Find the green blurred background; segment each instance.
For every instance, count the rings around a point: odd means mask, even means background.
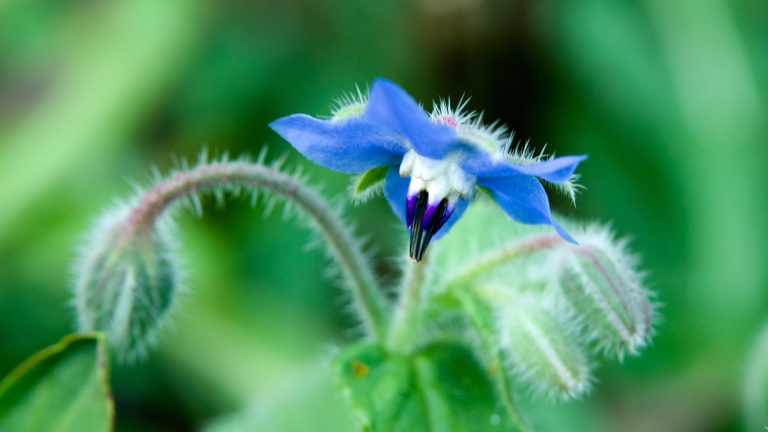
[[[611,222],[618,233],[630,236],[664,308],[654,345],[641,356],[599,368],[597,390],[586,400],[537,409],[573,429],[640,431],[742,431],[741,396],[746,355],[767,314],[768,232],[768,3],[762,0],[720,2],[716,0],[533,2],[511,0],[325,1],[82,0],[76,1],[0,0],[0,374],[73,329],[73,312],[68,305],[76,246],[93,219],[116,199],[130,197],[132,179],[144,184],[153,165],[165,172],[173,166],[171,154],[194,159],[204,144],[214,153],[252,154],[269,145],[271,159],[287,152],[289,167],[302,166],[330,198],[343,195],[349,178],[312,166],[265,126],[270,120],[291,113],[327,114],[330,100],[379,76],[389,77],[426,104],[438,97],[471,95],[470,108],[484,110],[488,120],[499,118],[539,149],[545,144],[559,154],[590,153],[580,170],[585,190],[575,211],[560,197],[552,200],[562,214]],[[145,364],[115,367],[113,377],[119,430],[178,431],[198,429],[218,416],[274,398],[297,371],[353,336],[345,302],[331,280],[321,277],[327,264],[320,249],[305,250],[310,233],[276,212],[264,218],[262,204],[252,211],[246,201],[234,199],[223,209],[208,201],[205,218],[179,217],[183,257],[188,266],[187,291],[174,310],[174,324]],[[388,281],[396,280],[394,258],[405,254],[403,231],[381,198],[348,212],[379,248],[377,267]]]

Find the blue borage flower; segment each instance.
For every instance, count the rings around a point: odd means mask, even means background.
[[[384,192],[393,210],[410,231],[410,257],[421,260],[431,239],[443,236],[465,211],[478,185],[489,193],[505,212],[515,220],[527,224],[550,224],[565,240],[576,243],[552,217],[547,195],[539,179],[564,186],[572,192],[575,167],[587,156],[567,156],[543,160],[524,153],[511,152],[512,140],[503,127],[482,125],[481,116],[462,112],[465,103],[460,103],[455,111],[446,103],[436,104],[432,114],[427,114],[416,101],[397,85],[380,77],[374,81],[367,98],[360,91],[339,101],[331,119],[322,120],[303,114],[295,114],[276,120],[269,125],[307,158],[327,168],[348,173],[358,173],[378,167],[389,167],[385,179]]]

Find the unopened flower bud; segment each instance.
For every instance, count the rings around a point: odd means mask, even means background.
[[[108,217],[93,230],[76,269],[77,280],[75,300],[80,331],[103,331],[109,345],[119,360],[133,360],[143,355],[148,344],[152,342],[156,331],[172,302],[178,286],[178,271],[173,256],[168,230],[159,223],[148,227],[134,224],[127,216],[127,211],[121,211],[114,217]]]
[[[552,302],[541,296],[523,295],[513,299],[510,304],[501,308],[499,320],[501,344],[508,362],[508,370],[518,379],[529,384],[534,391],[553,397],[567,399],[579,397],[588,391],[591,385],[590,365],[588,357],[575,334],[557,311]]]
[[[559,280],[563,295],[571,305],[574,312],[584,324],[591,340],[604,352],[616,354],[621,359],[625,352],[635,355],[647,344],[652,334],[653,305],[649,298],[649,293],[642,287],[640,277],[634,270],[634,258],[624,253],[624,245],[613,240],[612,236],[603,230],[593,229],[581,236],[579,246],[571,246],[563,252],[564,263]]]

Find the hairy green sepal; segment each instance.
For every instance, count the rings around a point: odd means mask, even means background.
[[[490,379],[469,350],[459,344],[439,343],[430,346],[411,356],[401,356],[387,353],[375,344],[358,344],[347,349],[337,359],[335,370],[344,393],[348,395],[365,431],[376,432],[403,431],[445,432],[482,431],[517,431],[502,403],[498,402]]]
[[[46,348],[30,357],[7,375],[0,383],[0,431],[28,432],[43,431],[103,432],[112,430],[114,410],[108,379],[107,363],[103,337],[99,334],[73,334],[65,337],[58,343]]]
[[[357,181],[354,188],[354,193],[355,197],[363,196],[369,193],[383,182],[389,167],[386,166],[382,167],[378,167],[370,169],[362,174]]]

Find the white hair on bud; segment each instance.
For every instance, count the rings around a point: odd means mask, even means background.
[[[354,91],[347,92],[333,101],[331,106],[332,120],[339,120],[362,115],[367,105],[368,99],[369,89],[361,90],[359,86],[356,85]]]
[[[641,349],[649,344],[654,334],[654,325],[658,318],[658,304],[654,293],[645,287],[645,275],[637,270],[639,263],[638,257],[628,251],[628,239],[618,239],[608,226],[592,224],[574,231],[581,244],[577,246],[570,245],[559,250],[557,259],[561,274],[557,284],[573,314],[580,317],[588,338],[598,352],[616,355],[621,361],[626,353],[633,356],[639,355]],[[589,261],[597,260],[592,268],[585,268],[578,257],[588,253]]]
[[[168,324],[167,313],[182,289],[183,272],[177,257],[177,249],[172,222],[166,217],[160,217],[148,232],[131,230],[129,215],[133,207],[119,201],[113,209],[107,212],[95,223],[79,250],[79,257],[74,266],[75,283],[72,304],[76,312],[78,330],[83,332],[92,331],[103,331],[107,341],[119,361],[133,362],[144,357],[149,347],[155,345],[157,333]]]
[[[512,296],[495,308],[501,347],[507,361],[507,370],[518,380],[527,384],[533,395],[543,395],[550,399],[559,399],[566,400],[581,397],[590,390],[594,379],[591,374],[592,363],[584,348],[583,343],[573,325],[565,320],[563,314],[559,312],[555,301],[549,296],[538,293]]]

